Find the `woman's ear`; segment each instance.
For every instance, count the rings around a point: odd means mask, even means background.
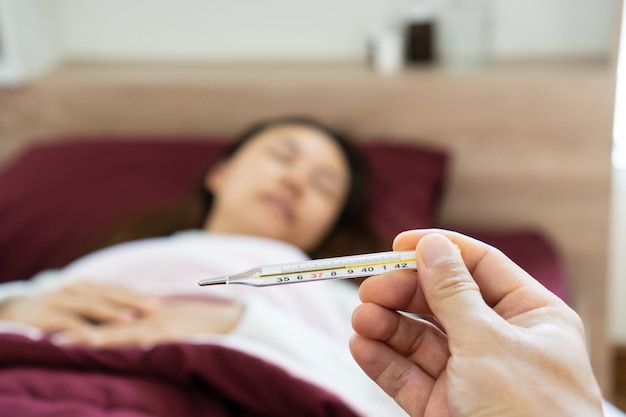
[[[221,161],[214,164],[211,168],[206,174],[204,180],[204,184],[205,190],[213,194],[220,191],[219,190],[221,187],[225,173],[227,165],[226,161]]]

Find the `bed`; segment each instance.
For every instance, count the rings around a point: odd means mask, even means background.
[[[0,334],[0,409],[13,415],[147,416],[196,415],[231,416],[353,416],[356,412],[332,392],[287,372],[281,367],[254,355],[222,345],[166,344],[147,350],[136,348],[97,350],[84,347],[60,348],[45,340],[33,340],[16,334]],[[55,138],[27,149],[3,167],[0,174],[0,282],[28,279],[40,270],[62,267],[76,257],[91,237],[113,227],[144,208],[167,204],[179,198],[195,185],[212,159],[216,157],[228,141],[224,136],[100,136]],[[445,150],[417,145],[403,145],[371,140],[360,145],[371,167],[374,202],[369,217],[372,227],[389,241],[401,230],[445,225],[436,221],[441,196],[445,190],[449,158]],[[567,300],[567,285],[558,251],[546,236],[534,230],[483,230],[461,230],[498,247],[555,294]]]

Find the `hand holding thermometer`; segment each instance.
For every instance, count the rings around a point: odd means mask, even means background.
[[[416,269],[415,251],[384,252],[297,262],[262,266],[257,267],[235,275],[203,279],[198,282],[200,286],[224,284],[243,284],[253,286],[266,286],[334,279],[343,279],[372,276],[399,269]]]

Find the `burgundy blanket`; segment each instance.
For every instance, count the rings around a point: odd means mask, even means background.
[[[0,338],[0,415],[27,417],[31,416],[88,417],[211,416],[219,417],[232,416],[325,416],[352,417],[356,415],[341,399],[326,390],[294,376],[278,366],[240,351],[223,346],[206,344],[163,344],[148,350],[133,348],[98,350],[85,347],[62,348],[45,341],[33,341],[22,336],[3,334]]]

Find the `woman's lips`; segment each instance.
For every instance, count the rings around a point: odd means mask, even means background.
[[[290,201],[287,199],[275,195],[267,194],[264,196],[264,200],[266,201],[282,215],[286,219],[291,222],[291,221],[295,220],[295,212]]]

